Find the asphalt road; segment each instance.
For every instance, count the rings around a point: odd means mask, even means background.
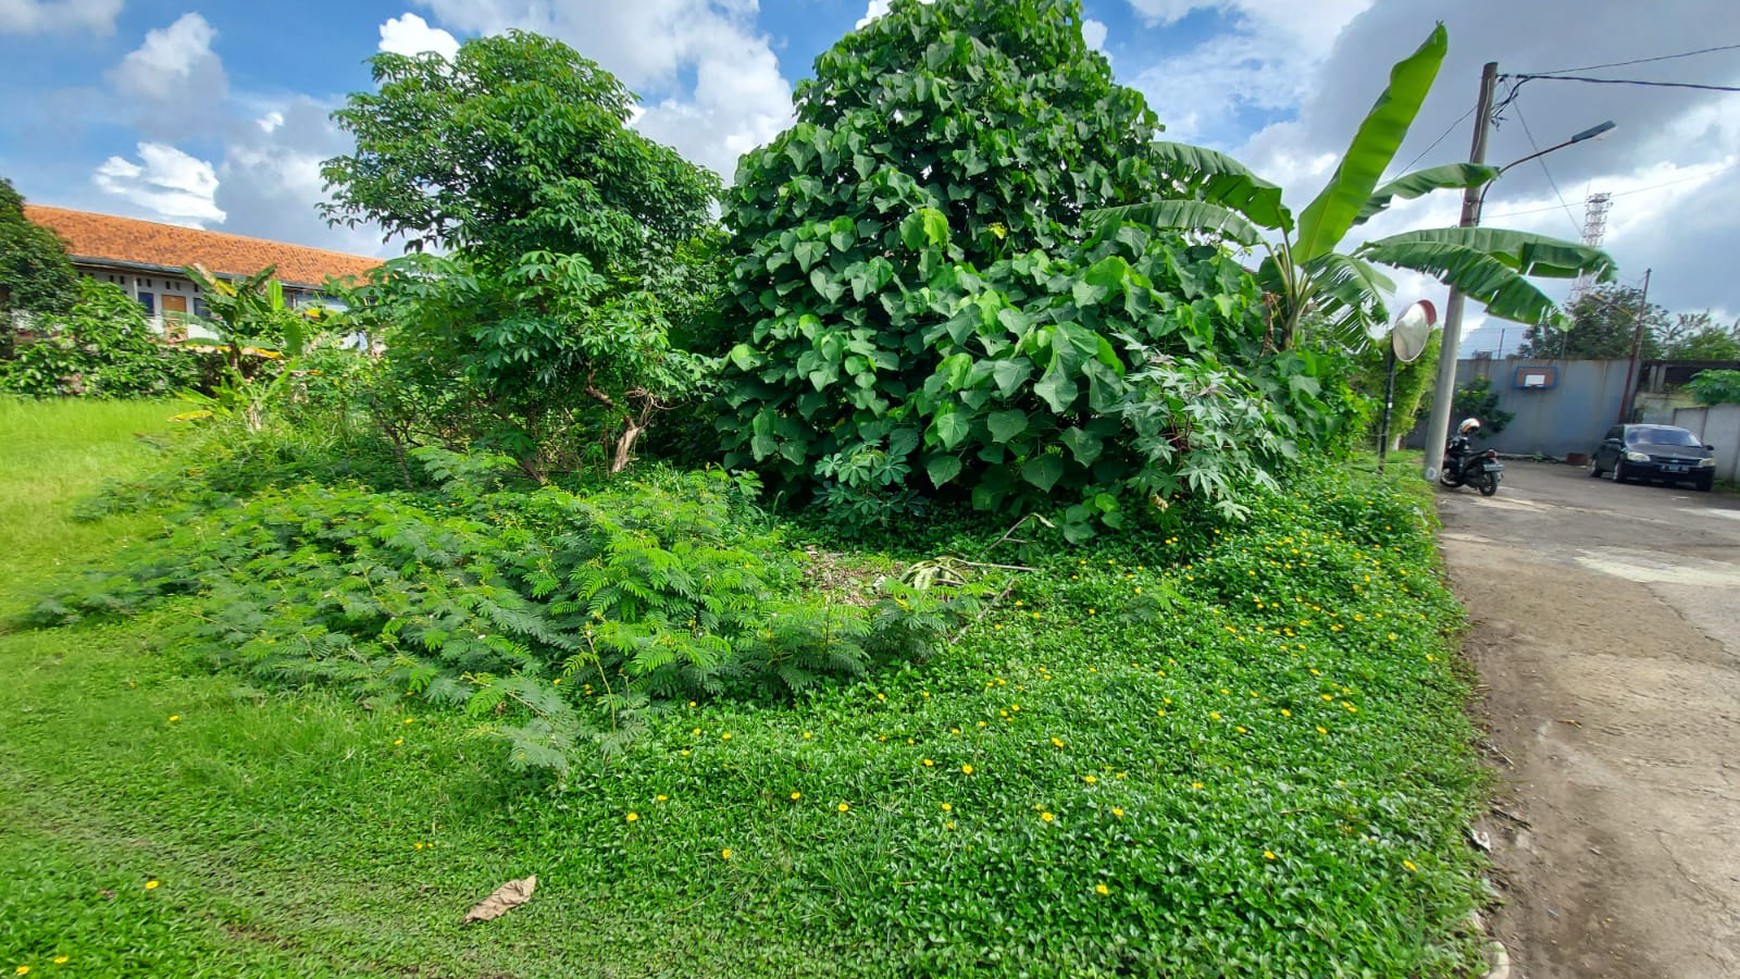
[[[1668,979],[1734,979],[1740,968],[1740,498],[1658,486],[1620,485],[1565,466],[1512,461],[1497,496],[1484,499],[1469,489],[1440,491],[1444,551],[1453,587],[1468,607],[1473,626],[1466,650],[1479,671],[1499,803],[1480,826],[1490,834],[1505,906],[1492,919],[1519,975],[1531,979],[1662,977]]]

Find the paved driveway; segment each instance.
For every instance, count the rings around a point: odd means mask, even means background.
[[[1498,495],[1487,500],[1468,490],[1439,492],[1444,548],[1452,582],[1474,621],[1468,651],[1482,677],[1501,812],[1487,819],[1507,905],[1494,922],[1524,978],[1740,978],[1740,501],[1717,494],[1589,479],[1578,468],[1510,462]]]

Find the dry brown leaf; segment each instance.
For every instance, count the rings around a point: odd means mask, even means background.
[[[495,919],[530,899],[535,889],[537,881],[536,874],[523,879],[508,881],[468,912],[462,923]]]

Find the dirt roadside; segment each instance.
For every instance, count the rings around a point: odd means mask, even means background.
[[[1740,653],[1740,500],[1679,489],[1615,484],[1564,466],[1511,463],[1498,496],[1486,500],[1468,490],[1441,492],[1442,542],[1453,588],[1468,608],[1473,625],[1466,651],[1481,676],[1499,804],[1480,827],[1491,835],[1504,906],[1491,923],[1512,953],[1513,975],[1533,979],[1729,979],[1740,975]]]

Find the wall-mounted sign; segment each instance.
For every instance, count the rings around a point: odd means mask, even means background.
[[[1558,370],[1553,366],[1520,366],[1515,369],[1514,382],[1516,388],[1531,390],[1547,390],[1556,387]]]

